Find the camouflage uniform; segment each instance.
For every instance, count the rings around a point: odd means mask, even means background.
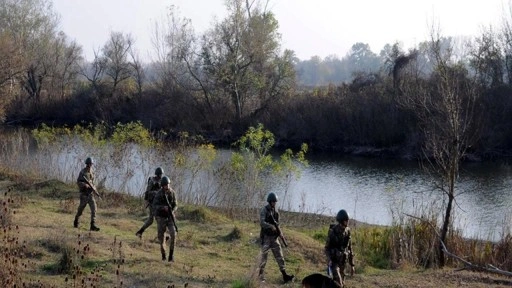
[[[351,244],[351,235],[350,228],[345,226],[341,223],[330,225],[327,239],[325,247],[325,252],[328,259],[331,264],[330,268],[331,268],[333,275],[333,280],[338,283],[342,287],[344,287],[345,269],[347,261],[353,268],[354,264],[353,260],[354,256]]]
[[[149,209],[149,214],[148,218],[144,223],[143,225],[136,233],[137,236],[141,237],[143,233],[147,228],[153,224],[154,216],[154,212],[152,203],[153,203],[154,198],[158,191],[161,187],[160,180],[161,182],[161,177],[159,175],[148,178],[148,181],[146,191],[144,194],[144,198],[146,202]]]
[[[269,204],[260,210],[260,223],[261,229],[260,234],[262,247],[261,250],[261,258],[259,266],[259,276],[261,281],[265,281],[264,274],[264,270],[267,262],[269,249],[271,250],[282,274],[285,282],[291,281],[294,277],[293,275],[286,275],[285,262],[279,240],[278,241],[279,234],[275,228],[274,223],[279,223],[279,212]]]
[[[94,193],[92,188],[86,188],[87,183],[85,178],[88,179],[91,184],[94,184],[94,174],[92,168],[85,167],[81,170],[77,179],[77,184],[79,188],[80,196],[80,201],[74,222],[74,227],[78,227],[79,218],[82,214],[87,204],[88,204],[90,209],[91,215],[91,219],[90,224],[91,230],[98,231],[99,229],[95,225],[97,205],[95,200]]]
[[[176,193],[172,188],[166,189],[169,186],[164,186],[157,192],[154,198],[153,203],[153,209],[155,216],[157,224],[158,238],[160,245],[162,260],[166,260],[166,252],[164,235],[167,229],[170,235],[169,246],[169,256],[168,261],[174,261],[173,256],[176,238],[176,233],[174,225],[172,218],[168,213],[172,213],[174,214],[177,208]],[[167,213],[162,212],[166,211]]]

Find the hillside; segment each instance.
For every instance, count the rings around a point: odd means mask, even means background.
[[[104,192],[102,200],[98,200],[99,211],[97,221],[102,230],[98,232],[88,232],[89,211],[86,207],[79,229],[73,228],[72,224],[78,203],[78,194],[74,185],[69,185],[53,180],[33,180],[11,175],[0,177],[0,189],[3,208],[1,222],[2,226],[0,244],[4,251],[0,265],[0,277],[5,284],[10,275],[17,286],[36,287],[174,287],[239,287],[260,287],[254,280],[259,251],[258,239],[259,231],[256,212],[253,219],[239,220],[229,217],[221,210],[185,205],[180,206],[177,214],[179,230],[174,263],[162,262],[156,240],[156,222],[145,232],[141,240],[134,235],[145,219],[142,200],[128,195]],[[356,255],[356,275],[347,279],[347,287],[512,287],[512,279],[495,275],[450,269],[436,270],[420,270],[405,266],[395,270],[381,270],[362,265]],[[331,219],[314,215],[302,215],[295,213],[285,213],[283,225],[290,247],[283,249],[289,270],[297,276],[296,281],[282,286],[279,270],[270,254],[267,266],[267,287],[300,287],[300,280],[309,273],[323,272],[326,266],[322,250],[324,243],[312,236],[323,231]]]

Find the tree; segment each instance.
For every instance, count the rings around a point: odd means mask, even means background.
[[[132,50],[133,40],[130,34],[126,35],[120,32],[112,32],[109,39],[103,47],[101,51],[103,60],[101,61],[105,66],[104,72],[111,85],[110,96],[114,95],[120,83],[125,81],[133,76],[133,64],[129,61],[129,57]]]
[[[505,62],[502,56],[500,44],[498,40],[498,36],[490,29],[483,32],[481,36],[475,39],[476,43],[471,52],[471,59],[470,63],[477,73],[480,83],[485,87],[494,88],[503,85],[504,81],[504,66]]]
[[[464,65],[453,61],[450,47],[444,47],[442,39],[438,34],[432,32],[429,46],[435,69],[429,79],[415,79],[414,85],[403,85],[407,88],[400,99],[402,105],[411,110],[417,117],[424,139],[423,153],[429,164],[427,168],[438,176],[439,181],[436,185],[447,199],[440,234],[440,241],[445,243],[452,218],[453,207],[456,196],[456,184],[458,177],[460,163],[465,156],[467,151],[478,138],[479,127],[478,89],[474,79],[470,77]],[[445,263],[443,244],[439,243],[439,264],[442,268]]]
[[[240,123],[242,118],[254,116],[266,108],[269,103],[289,91],[293,85],[294,77],[293,60],[295,54],[291,51],[285,51],[281,56],[277,21],[272,13],[262,8],[258,3],[253,7],[254,2],[250,4],[241,0],[230,0],[226,2],[229,14],[225,19],[214,24],[213,28],[203,35],[200,52],[195,63],[198,70],[190,71],[192,78],[199,82],[208,101],[218,100],[222,103],[229,103],[234,115],[235,123]],[[198,73],[203,73],[203,77],[197,77]]]
[[[53,10],[51,1],[47,0],[0,0],[0,32],[7,33],[19,48],[26,61],[25,73],[20,78],[22,86],[31,98],[39,100],[44,82],[48,76],[48,67],[52,65],[49,55],[51,44],[54,39],[56,34],[59,17]]]
[[[50,50],[48,62],[51,63],[47,68],[49,79],[48,89],[49,95],[53,95],[58,98],[63,99],[72,94],[71,92],[72,84],[75,82],[80,71],[80,64],[83,60],[82,53],[82,47],[74,41],[69,41],[64,33],[60,32],[52,42],[50,46]]]
[[[371,50],[369,45],[359,42],[352,45],[351,50],[347,53],[346,60],[348,61],[350,69],[354,72],[373,72],[377,71],[380,67],[380,61],[377,55],[373,52]]]
[[[0,34],[0,122],[4,122],[6,113],[5,108],[11,101],[14,94],[16,83],[16,78],[23,72],[24,68],[23,58],[20,49],[15,44],[13,40],[5,33]]]

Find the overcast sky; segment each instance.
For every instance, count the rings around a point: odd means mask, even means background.
[[[509,13],[509,0],[269,0],[269,7],[275,14],[280,26],[279,30],[282,35],[282,48],[294,50],[301,60],[307,60],[316,55],[323,58],[330,55],[337,55],[343,57],[354,43],[361,42],[369,44],[372,50],[378,53],[386,43],[403,42],[406,48],[411,47],[428,38],[429,25],[439,24],[443,36],[471,36],[478,35],[484,27],[492,26],[497,29],[503,17]],[[87,59],[92,61],[94,49],[98,50],[106,42],[111,31],[127,33],[131,33],[136,41],[136,47],[142,57],[146,58],[151,49],[152,22],[161,22],[171,4],[179,7],[181,16],[191,19],[196,32],[201,32],[210,27],[213,17],[221,19],[226,15],[224,0],[53,0],[55,11],[61,15],[61,29],[71,38],[83,46]]]

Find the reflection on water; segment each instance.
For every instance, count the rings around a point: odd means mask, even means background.
[[[347,209],[355,219],[371,223],[387,225],[408,214],[417,215],[426,215],[430,213],[440,216],[444,210],[442,193],[434,188],[434,181],[414,162],[407,161],[346,157],[336,159],[320,157],[310,159],[310,166],[304,169],[301,178],[294,182],[288,193],[287,206],[292,210],[315,212],[333,215],[341,208]],[[511,230],[512,196],[512,170],[509,165],[490,163],[463,164],[456,188],[455,223],[457,228],[463,229],[465,236],[498,239],[505,229]]]
[[[419,168],[417,163],[409,161],[347,157],[317,156],[308,155],[309,166],[302,169],[300,178],[293,178],[288,186],[276,183],[270,185],[280,198],[280,209],[334,215],[340,209],[347,209],[353,218],[370,223],[387,225],[402,218],[407,214],[419,216],[432,215],[442,216],[444,199],[441,192],[434,189],[433,180]],[[177,168],[170,165],[169,155],[158,155],[156,151],[142,151],[135,145],[127,147],[123,156],[115,161],[116,155],[111,155],[107,150],[100,152],[77,141],[66,142],[63,147],[35,150],[33,155],[26,151],[9,151],[9,143],[28,141],[26,137],[8,139],[3,137],[0,142],[2,163],[23,171],[29,168],[37,169],[47,177],[73,183],[87,156],[92,156],[96,158],[97,179],[103,180],[105,187],[115,191],[127,192],[133,195],[140,195],[143,191],[147,177],[151,175],[156,167],[161,167],[173,179],[187,178],[187,174],[178,172]],[[466,236],[471,237],[499,239],[504,231],[510,233],[512,213],[512,167],[506,164],[486,163],[470,163],[462,166],[456,189],[455,224]],[[215,186],[211,179],[194,178],[192,182],[181,179],[182,187],[175,187],[183,198],[196,199],[197,195]],[[218,152],[220,162],[228,160],[231,152],[226,149]]]

